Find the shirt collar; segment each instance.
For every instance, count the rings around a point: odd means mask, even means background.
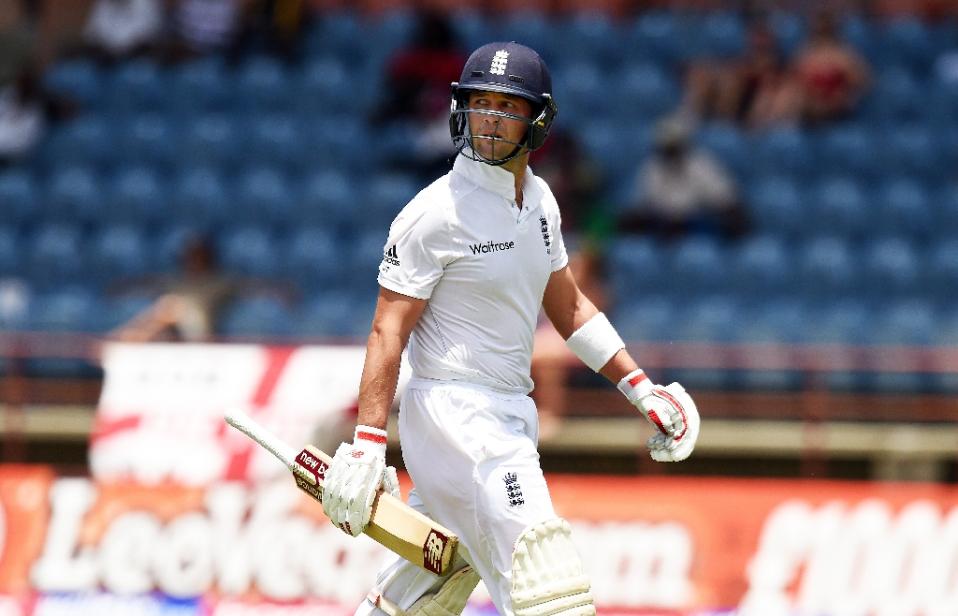
[[[476,161],[461,155],[456,157],[453,166],[453,172],[461,175],[469,181],[482,188],[501,196],[510,201],[515,201],[515,179],[512,173],[500,167]],[[537,202],[540,196],[531,167],[527,167],[523,182],[523,209],[529,209],[526,205],[532,206]]]

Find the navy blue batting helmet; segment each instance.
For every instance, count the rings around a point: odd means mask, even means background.
[[[518,156],[524,148],[534,151],[543,145],[557,113],[557,108],[552,96],[552,83],[548,68],[536,51],[515,42],[495,42],[483,46],[474,51],[465,63],[460,80],[452,83],[452,96],[450,120],[450,130],[454,144],[460,153],[479,161],[494,165],[500,165]],[[472,140],[487,137],[471,136],[468,125],[469,112],[525,121],[529,127],[521,143],[506,142],[514,147],[504,157],[488,158],[478,154],[472,146]],[[468,98],[471,91],[499,92],[520,96],[530,101],[533,106],[532,118],[528,118],[496,110],[468,110]]]

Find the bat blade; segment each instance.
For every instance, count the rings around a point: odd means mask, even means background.
[[[402,557],[423,568],[439,575],[446,573],[453,562],[458,546],[458,536],[388,493],[380,492],[375,500],[370,521],[364,533]],[[316,500],[321,502],[326,471],[332,460],[326,453],[308,445],[298,452],[240,410],[231,410],[224,415],[226,421],[283,462],[293,473],[297,486]]]

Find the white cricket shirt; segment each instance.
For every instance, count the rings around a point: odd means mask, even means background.
[[[568,258],[560,230],[561,220],[558,206],[547,184],[528,169],[524,177],[522,210],[515,203],[514,176],[506,170],[458,156],[451,171],[428,186],[403,208],[391,225],[378,278],[380,286],[407,296],[429,301],[411,335],[407,354],[415,377],[449,381],[464,381],[512,393],[528,393],[533,387],[530,370],[533,336],[546,284],[551,274],[567,265]]]

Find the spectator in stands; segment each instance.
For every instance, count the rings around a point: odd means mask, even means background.
[[[742,55],[727,62],[708,62],[695,64],[690,68],[687,80],[685,110],[698,118],[734,122],[744,127],[762,129],[776,124],[796,122],[799,111],[799,92],[773,33],[764,23],[758,22],[748,31],[748,47]]]
[[[381,125],[411,121],[418,125],[417,133],[420,137],[404,161],[392,161],[400,166],[408,166],[411,158],[413,170],[429,178],[447,171],[454,152],[449,143],[448,115],[450,83],[457,80],[465,58],[452,26],[443,12],[425,11],[419,14],[416,34],[410,45],[397,51],[388,64],[383,89],[385,95],[373,115],[372,124]]]
[[[117,293],[154,293],[160,295],[154,302],[128,322],[111,332],[110,338],[126,342],[167,341],[208,341],[213,337],[222,311],[235,297],[246,292],[267,293],[278,296],[287,301],[293,301],[291,288],[275,281],[239,279],[224,272],[218,267],[215,251],[210,240],[205,236],[195,235],[185,241],[180,257],[180,270],[179,274],[140,281],[133,281],[118,285]]]
[[[245,8],[241,21],[240,32],[236,42],[236,51],[248,52],[253,51],[261,51],[278,56],[289,62],[294,62],[300,59],[300,50],[301,36],[310,16],[306,0],[249,0]]]
[[[627,232],[650,233],[670,238],[691,232],[718,233],[725,236],[739,236],[747,230],[747,219],[733,179],[721,165],[707,152],[692,147],[689,124],[679,117],[670,117],[660,122],[656,129],[655,152],[639,169],[632,209],[619,219],[619,228]]]
[[[113,61],[154,52],[164,26],[163,8],[159,0],[96,0],[90,10],[83,33],[84,50],[100,60]]]
[[[864,58],[848,44],[841,40],[835,16],[831,12],[823,11],[814,20],[809,41],[796,55],[792,64],[792,69],[796,77],[800,94],[802,119],[808,124],[815,125],[848,117],[855,110],[866,91],[870,80],[870,70]]]
[[[0,87],[5,87],[15,82],[23,72],[31,65],[35,51],[35,30],[31,21],[25,2],[17,2],[0,2]]]
[[[182,60],[231,49],[237,38],[245,5],[250,0],[174,0],[172,15],[173,35],[168,42],[166,54],[171,61]]]
[[[14,82],[0,88],[0,167],[9,165],[29,154],[42,137],[46,129],[49,110],[51,118],[56,110],[55,105],[46,99],[41,89],[37,78],[30,69],[24,69]]]

